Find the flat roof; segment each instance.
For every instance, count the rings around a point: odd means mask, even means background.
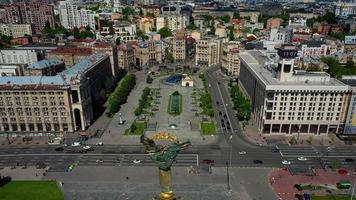
[[[280,86],[336,86],[346,86],[346,85],[334,78],[330,78],[329,81],[312,81],[314,80],[306,81],[280,81],[276,78],[274,78],[274,74],[265,67],[266,63],[271,63],[271,60],[260,51],[256,50],[251,50],[249,51],[244,51],[239,54],[241,59],[248,65],[250,69],[259,80],[263,82],[264,85],[269,86],[267,85]],[[325,73],[312,73],[306,72],[304,73],[294,74],[294,76],[310,76],[308,77],[317,76],[325,76],[326,79],[329,75]],[[347,87],[344,88],[347,89]]]
[[[66,70],[55,76],[18,76],[4,77],[0,77],[0,86],[5,86],[7,85],[15,87],[18,86],[49,85],[59,85],[61,86],[70,85],[72,80],[77,79],[75,80],[80,80],[81,76],[93,68],[95,65],[108,57],[106,54],[98,53],[100,54],[94,54],[84,58],[78,63],[73,66],[73,67]]]
[[[63,62],[55,58],[48,58],[50,59],[42,60],[31,64],[26,68],[29,69],[42,69],[47,68],[51,66],[60,65],[58,64],[63,64]]]

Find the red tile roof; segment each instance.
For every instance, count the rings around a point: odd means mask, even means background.
[[[74,54],[87,55],[91,55],[92,53],[92,49],[90,48],[71,47],[59,47],[55,49],[50,52],[49,54]]]

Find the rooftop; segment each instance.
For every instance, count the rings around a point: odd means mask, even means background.
[[[91,48],[75,47],[59,47],[55,49],[50,52],[50,54],[65,54],[88,55],[92,54],[92,52]]]
[[[321,45],[325,44],[325,42],[320,40],[306,40],[301,44],[303,45],[307,45],[309,47],[321,47]]]
[[[62,64],[63,64],[63,62],[55,58],[48,58],[50,59],[42,60],[38,62],[33,63],[28,66],[27,69],[42,69],[47,68],[51,66]]]
[[[4,77],[0,77],[0,86],[4,87],[4,86],[8,85],[12,87],[22,86],[29,87],[49,85],[56,86],[64,86],[72,84],[74,80],[75,81],[80,80],[81,76],[87,72],[98,63],[108,57],[106,54],[94,54],[85,58],[84,58],[78,63],[71,68],[64,71],[58,75],[54,76],[20,76]]]
[[[249,51],[244,51],[239,54],[241,59],[248,65],[250,69],[258,78],[261,81],[267,86],[269,85],[280,86],[302,86],[306,87],[311,86],[345,86],[345,90],[347,88],[346,85],[339,81],[330,77],[327,73],[321,72],[305,72],[297,71],[297,73],[293,74],[293,80],[289,81],[281,81],[277,79],[274,71],[271,66],[274,62],[270,59],[260,51],[256,50],[251,50]]]

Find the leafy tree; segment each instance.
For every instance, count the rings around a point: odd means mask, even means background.
[[[348,60],[346,64],[346,68],[353,69],[351,68],[355,68],[355,62],[354,64],[353,60]]]
[[[43,29],[42,28],[42,33],[47,34],[53,34],[53,30],[50,26],[50,25],[49,21],[47,21]]]
[[[194,23],[195,22],[190,22],[190,23],[187,27],[187,29],[192,30],[196,30],[197,28]]]
[[[142,15],[140,16],[144,15],[142,8],[140,8],[139,15]]]
[[[235,39],[234,34],[234,27],[233,26],[229,26],[228,28],[229,32],[228,34],[230,42],[231,41],[233,41]]]
[[[161,36],[162,38],[166,38],[167,37],[172,36],[172,34],[171,30],[167,27],[165,27],[161,28],[158,32]]]
[[[148,38],[148,36],[144,34],[141,30],[137,30],[136,34],[138,38],[141,38],[143,40],[147,40]]]
[[[225,15],[218,18],[223,21],[225,23],[229,23],[230,21],[230,16],[229,15]]]
[[[94,35],[89,26],[87,26],[86,25],[85,30],[81,31],[79,35],[79,37],[83,39],[88,38],[94,38]]]
[[[235,11],[233,17],[235,19],[241,19],[241,17],[239,11]]]
[[[148,75],[146,79],[146,83],[151,84],[153,81],[153,77],[152,79],[151,75]]]
[[[127,16],[132,15],[133,15],[135,11],[132,7],[127,6],[123,9],[122,14]]]
[[[1,40],[3,43],[10,44],[10,42],[12,38],[11,36],[3,35],[1,35]]]
[[[119,45],[121,44],[121,38],[119,36],[116,40],[116,44]]]
[[[80,32],[78,28],[76,27],[74,27],[73,32],[73,34],[74,38],[79,39],[80,37]]]

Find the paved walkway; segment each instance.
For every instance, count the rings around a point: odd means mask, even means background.
[[[351,173],[346,175],[342,175],[336,172],[332,171],[316,170],[316,176],[312,176],[296,175],[292,176],[288,170],[276,169],[270,172],[268,180],[271,186],[277,195],[283,200],[290,200],[295,199],[295,194],[303,194],[303,192],[298,190],[293,186],[296,184],[307,184],[329,186],[330,188],[335,187],[336,183],[341,180],[349,180],[352,184],[355,179],[356,175]],[[319,194],[325,194],[325,192],[315,191],[312,193]],[[334,193],[338,193],[338,191],[333,191]]]
[[[78,199],[92,200],[96,199],[105,200],[113,199],[128,200],[149,200],[154,196],[159,194],[160,188],[158,178],[158,171],[156,167],[76,167],[73,172],[67,173],[51,173],[44,179],[54,179],[64,182],[63,189],[67,200]],[[269,169],[243,168],[231,168],[231,191],[227,191],[226,172],[226,168],[212,168],[212,174],[206,173],[195,174],[193,173],[188,173],[188,168],[182,167],[172,167],[173,185],[173,189],[177,197],[182,196],[188,200],[265,200],[263,199],[273,200],[277,199],[275,195],[269,186],[266,179]]]

